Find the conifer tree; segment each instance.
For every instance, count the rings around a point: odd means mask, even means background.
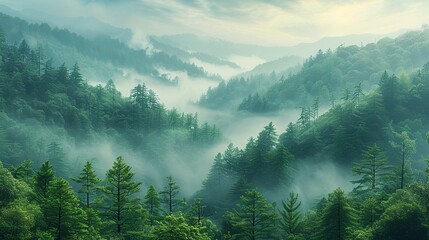
[[[349,233],[348,231],[349,227],[352,227],[355,221],[355,210],[349,205],[348,200],[343,191],[339,187],[335,191],[329,194],[328,201],[323,211],[321,219],[320,234],[320,239],[333,240],[340,240],[347,239]]]
[[[147,212],[148,210],[149,216],[149,223],[151,227],[154,226],[155,222],[160,216],[159,212],[160,208],[160,201],[158,193],[153,186],[152,184],[147,191],[144,202]]]
[[[135,211],[139,209],[139,200],[137,197],[133,197],[133,194],[139,191],[139,186],[141,183],[133,180],[134,173],[130,171],[132,167],[128,166],[120,155],[113,164],[112,168],[107,171],[106,176],[107,180],[106,185],[100,188],[102,192],[106,195],[109,205],[108,205],[106,214],[109,220],[113,222],[116,228],[115,232],[119,235],[127,232],[127,227],[133,224],[133,220],[132,217]]]
[[[241,201],[233,211],[227,212],[226,216],[229,222],[236,231],[233,235],[233,239],[248,239],[252,240],[259,239],[271,239],[275,238],[275,233],[277,216],[272,205],[268,204],[266,200],[259,192],[254,189],[248,191],[241,197]]]
[[[48,191],[50,184],[54,179],[55,171],[54,173],[53,168],[49,161],[45,161],[42,165],[39,170],[39,171],[36,172],[35,179],[35,191],[37,198],[39,202],[44,200],[47,196]]]
[[[295,235],[297,235],[298,234],[301,223],[301,213],[299,210],[301,203],[302,202],[298,202],[298,194],[293,194],[295,193],[291,192],[286,202],[282,200],[282,207],[283,207],[280,211],[280,224],[284,233],[285,240],[286,239],[293,239]]]
[[[85,231],[85,227],[84,223],[86,218],[85,212],[79,207],[79,201],[75,195],[71,187],[67,181],[61,178],[54,180],[49,188],[47,200],[45,204],[43,204],[43,210],[49,230],[50,230],[57,240],[66,239],[76,239],[82,236]]]
[[[173,214],[180,203],[180,199],[177,199],[179,192],[179,187],[176,182],[175,182],[171,176],[167,176],[167,184],[164,188],[164,190],[159,193],[161,196],[161,201],[166,207],[166,211],[169,215]]]
[[[80,174],[77,178],[72,178],[72,180],[82,185],[78,192],[84,194],[85,196],[85,204],[86,208],[90,207],[91,200],[90,199],[91,195],[94,195],[96,191],[97,185],[101,181],[96,175],[91,162],[87,161],[82,170]]]
[[[355,175],[362,177],[358,180],[351,181],[351,182],[358,185],[355,189],[359,190],[365,188],[368,190],[374,190],[378,188],[382,183],[382,179],[388,176],[389,165],[387,165],[385,156],[381,149],[376,144],[372,144],[374,145],[369,146],[367,150],[363,152],[361,162],[355,163],[355,167],[352,169]]]

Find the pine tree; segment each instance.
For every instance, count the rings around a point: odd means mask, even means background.
[[[120,155],[113,164],[112,168],[107,171],[106,176],[107,178],[106,185],[100,188],[102,192],[106,195],[109,205],[108,205],[106,214],[109,220],[113,222],[116,228],[115,232],[119,235],[127,232],[127,227],[133,224],[133,212],[139,209],[139,200],[137,197],[133,197],[133,194],[139,191],[140,182],[133,181],[134,173],[131,172],[131,167],[126,164]]]
[[[35,179],[35,187],[34,187],[37,198],[39,202],[44,201],[44,199],[46,199],[49,187],[51,183],[54,179],[55,171],[54,173],[53,168],[49,161],[45,161],[42,165],[39,170],[39,171],[36,172]]]
[[[388,173],[389,167],[386,162],[386,158],[384,154],[377,144],[374,144],[367,149],[367,150],[363,152],[361,162],[355,163],[355,167],[352,169],[355,175],[361,176],[360,180],[350,181],[353,183],[359,185],[354,189],[359,190],[366,187],[366,190],[374,190],[378,188],[382,183],[383,178],[387,177]]]
[[[86,217],[85,213],[79,206],[79,201],[75,195],[71,187],[67,181],[61,178],[54,180],[49,188],[47,200],[45,204],[43,204],[43,211],[49,229],[58,240],[65,239],[76,239],[84,234],[85,230],[85,226],[84,224]]]
[[[176,182],[175,182],[171,176],[167,176],[167,186],[164,187],[164,190],[159,193],[161,196],[161,201],[166,207],[166,211],[169,215],[173,214],[180,203],[180,200],[177,199],[179,192],[179,187]]]
[[[160,216],[159,212],[160,208],[160,201],[158,193],[153,186],[152,184],[147,191],[147,192],[144,199],[144,204],[149,214],[149,223],[151,227],[154,226],[155,222]]]
[[[90,207],[91,200],[90,199],[91,195],[94,195],[96,191],[97,185],[101,181],[96,175],[95,171],[93,170],[92,163],[88,161],[87,161],[79,176],[76,178],[72,178],[72,180],[82,185],[78,192],[84,194],[85,196],[85,203],[86,209]]]
[[[203,205],[202,200],[201,198],[195,198],[190,210],[187,215],[187,218],[190,224],[194,226],[201,226],[204,218],[204,209],[207,207]]]
[[[329,194],[328,201],[323,211],[321,219],[320,234],[320,239],[333,240],[340,240],[347,239],[349,233],[348,228],[353,226],[355,219],[355,210],[349,205],[348,200],[341,189],[337,188],[335,191]]]
[[[259,239],[273,239],[275,236],[276,228],[275,224],[277,219],[277,216],[272,205],[268,204],[265,198],[256,190],[253,189],[248,191],[241,197],[241,201],[232,212],[227,212],[226,216],[229,222],[235,230],[233,237],[235,239],[248,239],[252,240]]]
[[[282,200],[282,207],[283,207],[280,211],[280,224],[284,233],[285,240],[286,239],[293,239],[295,235],[299,234],[299,230],[301,223],[301,212],[298,210],[302,202],[298,202],[298,194],[293,194],[295,193],[291,192],[286,202]]]

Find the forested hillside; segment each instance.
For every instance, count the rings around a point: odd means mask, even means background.
[[[24,38],[28,45],[43,54],[39,56],[44,60],[53,59],[53,63],[57,66],[64,63],[70,68],[76,60],[85,67],[85,72],[92,75],[100,75],[104,77],[103,72],[107,71],[110,74],[116,73],[115,67],[129,68],[167,84],[177,84],[177,80],[159,71],[162,68],[173,71],[182,71],[187,73],[191,77],[205,77],[219,80],[220,76],[208,76],[204,69],[182,61],[175,56],[160,51],[152,52],[147,52],[147,50],[138,50],[130,48],[122,42],[112,39],[107,36],[99,36],[92,40],[87,39],[65,29],[52,28],[48,25],[44,23],[40,24],[31,24],[23,20],[0,13],[0,26],[6,35],[6,40],[11,43],[19,44]]]
[[[118,91],[112,79],[101,85],[90,85],[91,79],[82,73],[79,55],[131,68],[156,77],[156,67],[187,71],[190,76],[206,76],[203,70],[164,54],[133,50],[111,39],[90,41],[64,30],[52,29],[44,24],[32,24],[0,14],[0,23],[9,35],[0,30],[0,240],[58,240],[91,239],[122,240],[203,240],[208,239],[229,240],[278,240],[380,240],[429,240],[429,30],[410,32],[395,39],[384,39],[373,45],[343,47],[318,53],[306,61],[301,71],[287,76],[271,73],[231,79],[228,83],[223,82],[200,98],[200,104],[221,111],[235,109],[251,111],[260,116],[269,111],[298,107],[301,111],[295,121],[277,127],[269,120],[255,137],[246,132],[240,135],[248,141],[241,148],[232,143],[215,155],[223,138],[217,126],[206,121],[200,123],[198,113],[182,113],[164,106],[155,93],[143,83],[133,87],[127,97]],[[246,123],[237,114],[235,126]],[[332,184],[326,187],[321,179],[329,180]],[[48,45],[39,47],[38,42],[46,41]],[[237,96],[244,98],[240,105]],[[211,159],[211,167],[206,164]]]
[[[87,156],[94,153],[88,153],[82,150],[91,147],[98,150],[104,144],[111,144],[114,152],[121,148],[129,152],[133,152],[138,156],[145,156],[155,162],[162,162],[171,154],[177,151],[194,151],[191,149],[203,149],[219,139],[219,130],[206,122],[203,124],[199,123],[197,114],[180,113],[174,109],[168,110],[159,101],[155,93],[142,84],[133,88],[129,97],[123,97],[111,79],[105,86],[90,86],[81,74],[77,63],[70,70],[63,64],[58,68],[53,66],[52,60],[41,62],[38,52],[30,48],[24,39],[18,46],[7,45],[3,34],[1,42],[0,107],[1,111],[0,132],[0,155],[5,165],[16,165],[25,160],[32,160],[37,167],[46,159],[54,160],[53,165],[56,170],[70,175],[70,171],[77,171],[74,158],[93,158],[99,156]],[[197,155],[190,159],[198,159]],[[168,149],[162,151],[163,146]]]
[[[394,39],[386,38],[374,43],[363,46],[340,46],[334,50],[319,51],[316,55],[306,60],[300,72],[289,76],[278,76],[276,82],[266,82],[262,77],[260,80],[265,88],[254,87],[253,92],[249,95],[244,96],[241,103],[235,107],[241,110],[256,112],[265,112],[288,108],[293,108],[312,104],[317,99],[321,105],[327,106],[336,101],[353,94],[357,87],[367,91],[374,89],[384,71],[399,75],[405,71],[419,68],[429,60],[429,30],[409,32]],[[216,105],[218,99],[237,89],[247,89],[244,83],[237,87],[233,84],[226,88],[221,85],[214,89],[210,89],[202,98],[202,106]]]

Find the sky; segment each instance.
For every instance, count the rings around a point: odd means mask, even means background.
[[[71,17],[86,17],[91,16],[117,27],[132,29],[137,36],[189,33],[213,37],[235,42],[271,46],[282,46],[293,45],[304,42],[313,42],[323,37],[365,33],[386,34],[406,29],[418,29],[424,24],[429,22],[429,1],[425,0],[259,0],[60,0],[2,0],[2,4],[6,5],[16,10],[20,10],[28,8],[48,13]]]

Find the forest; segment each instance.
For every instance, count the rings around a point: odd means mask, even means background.
[[[0,33],[0,239],[125,239],[129,240],[148,239],[268,239],[313,240],[429,239],[429,63],[426,57],[428,30],[407,33],[395,39],[386,39],[364,46],[339,47],[332,51],[320,52],[306,60],[300,72],[286,77],[274,74],[235,78],[212,89],[200,98],[200,104],[213,108],[233,105],[241,102],[228,96],[244,96],[255,87],[261,91],[245,98],[237,109],[261,113],[299,104],[300,116],[283,131],[269,123],[241,149],[232,143],[223,151],[214,156],[209,172],[202,183],[194,183],[191,197],[183,193],[184,187],[176,179],[180,166],[158,172],[166,175],[154,177],[142,162],[148,159],[155,165],[170,165],[167,159],[183,154],[189,165],[196,165],[202,153],[222,140],[222,129],[206,121],[200,122],[197,113],[182,113],[164,106],[155,93],[144,84],[139,84],[131,89],[129,96],[123,96],[111,78],[105,85],[91,86],[81,72],[78,61],[70,68],[65,64],[54,64],[55,59],[44,59],[41,49],[30,47],[25,38],[16,43],[7,42],[6,31]],[[354,186],[351,191],[340,188],[325,193],[305,207],[303,197],[307,189],[296,190],[302,165],[314,166],[328,158],[345,172],[351,172],[354,176],[346,180]],[[97,154],[81,149],[91,148],[101,139],[115,143],[114,156]],[[402,59],[404,48],[420,55]],[[420,39],[415,45],[404,44],[410,39]],[[29,25],[34,29],[45,25]],[[305,181],[317,185],[312,178]],[[336,76],[319,74],[325,71]],[[369,62],[383,57],[384,61]],[[88,41],[81,46],[93,46]]]

